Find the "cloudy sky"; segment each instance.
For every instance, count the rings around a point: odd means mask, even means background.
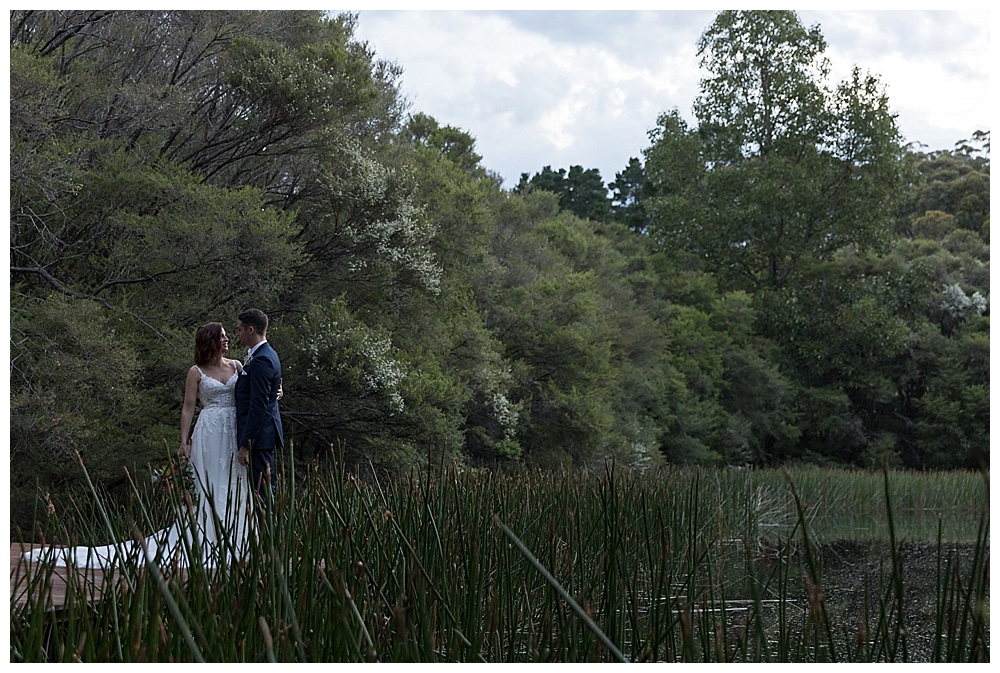
[[[543,165],[598,167],[607,183],[649,144],[647,134],[660,112],[676,107],[689,120],[700,76],[694,44],[715,15],[713,11],[377,11],[360,9],[357,37],[372,43],[379,58],[398,62],[403,68],[402,88],[414,111],[429,113],[442,123],[459,127],[474,135],[484,164],[504,177],[509,188],[523,172],[538,172]],[[799,11],[800,19],[809,26],[819,22],[828,45],[832,81],[839,81],[856,64],[879,75],[887,87],[891,107],[906,141],[919,141],[934,149],[947,149],[976,130],[990,128],[990,13],[981,11]]]

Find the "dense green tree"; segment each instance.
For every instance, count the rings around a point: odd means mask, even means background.
[[[882,250],[890,239],[892,210],[902,182],[900,138],[879,80],[858,70],[831,92],[824,83],[828,68],[821,54],[826,47],[818,28],[804,29],[793,12],[721,12],[699,41],[701,64],[711,76],[703,80],[694,108],[699,126],[690,129],[676,111],[662,115],[652,135],[653,144],[646,152],[646,167],[658,196],[650,200],[655,235],[666,245],[678,245],[698,255],[731,286],[751,290],[790,282],[802,260],[828,259],[846,244]]]
[[[913,165],[916,176],[899,209],[897,216],[897,231],[902,234],[922,238],[938,234],[941,238],[947,231],[941,232],[942,217],[931,213],[942,213],[952,219],[943,218],[948,229],[959,227],[975,232],[988,240],[990,171],[989,164],[989,132],[977,131],[970,140],[960,140],[953,151],[911,152],[907,157]]]
[[[924,330],[913,341],[914,359],[921,373],[916,379],[923,387],[922,395],[916,400],[914,418],[915,432],[914,443],[918,451],[913,462],[919,467],[976,469],[989,465],[990,440],[989,365],[989,319],[973,314],[947,338],[935,330]]]
[[[521,194],[530,190],[541,190],[550,192],[559,196],[559,206],[581,217],[606,222],[610,220],[612,210],[607,188],[597,168],[585,169],[578,165],[573,165],[568,172],[561,168],[557,171],[553,171],[550,166],[543,167],[542,171],[529,178],[527,173],[522,174],[515,191]]]
[[[174,427],[164,427],[156,393],[146,388],[139,364],[142,345],[134,336],[135,327],[126,314],[108,314],[99,303],[58,293],[30,298],[14,292],[11,304],[10,484],[12,521],[24,526],[31,525],[37,485],[56,500],[69,484],[77,483],[81,476],[76,452],[85,460],[95,481],[109,483],[124,481],[123,466],[141,475],[150,459],[158,455],[165,458],[163,440]]]
[[[796,395],[802,438],[798,451],[858,464],[877,465],[886,451],[903,464],[918,468],[945,465],[943,446],[950,446],[950,464],[974,466],[981,460],[989,426],[983,415],[988,392],[970,373],[966,362],[985,363],[982,359],[955,358],[962,347],[973,353],[983,324],[988,324],[989,256],[978,233],[953,227],[952,215],[930,212],[911,229],[930,238],[897,238],[885,256],[845,248],[829,261],[814,263],[807,273],[800,273],[795,284],[756,293],[755,298],[764,319],[760,330],[782,346],[782,367],[801,389]],[[960,393],[960,381],[968,381],[969,393]],[[950,395],[954,404],[944,405],[944,395]],[[979,325],[971,333],[966,325]],[[938,400],[931,412],[930,399]],[[942,385],[950,392],[940,394]]]
[[[499,178],[481,166],[473,137],[457,128],[440,125],[428,115],[414,114],[404,129],[413,147],[412,161],[419,185],[417,197],[436,232],[430,244],[441,269],[440,288],[436,294],[415,294],[396,306],[396,342],[412,365],[407,402],[419,430],[418,447],[423,455],[450,452],[451,457],[484,463],[520,457],[522,452],[516,436],[517,406],[510,401],[511,365],[504,357],[502,346],[486,325],[486,306],[491,303],[500,267],[490,249],[498,214],[507,199]]]
[[[666,416],[670,389],[680,387],[679,378],[664,359],[667,343],[663,334],[635,302],[633,291],[623,275],[629,261],[593,223],[559,210],[554,196],[542,192],[512,198],[509,211],[498,224],[493,250],[505,270],[487,320],[512,364],[513,385],[510,398],[520,409],[518,436],[528,461],[549,464],[565,461],[583,465],[614,455],[629,463],[656,460],[662,429],[659,416]]]
[[[802,440],[798,451],[827,456],[846,462],[858,462],[876,433],[880,418],[891,412],[897,392],[893,376],[894,364],[905,355],[908,333],[907,324],[894,309],[907,298],[909,280],[904,274],[858,268],[868,265],[847,255],[830,261],[816,263],[792,286],[758,294],[761,323],[767,323],[765,333],[782,346],[784,368],[799,385],[797,402]]]
[[[887,101],[878,80],[857,70],[834,90],[826,88],[825,43],[818,27],[804,28],[792,12],[721,12],[699,41],[699,54],[709,74],[695,103],[696,127],[689,127],[675,110],[661,115],[645,157],[651,184],[651,235],[666,250],[682,250],[686,260],[718,277],[724,287],[750,291],[756,359],[730,357],[727,379],[753,376],[742,368],[747,361],[757,362],[759,375],[770,374],[774,393],[768,420],[759,419],[756,460],[817,459],[877,465],[885,452],[911,466],[941,465],[940,447],[954,439],[954,464],[974,464],[989,428],[981,423],[982,396],[958,394],[958,382],[969,376],[950,354],[951,341],[987,312],[988,260],[980,230],[988,232],[988,134],[980,133],[953,152],[904,155]],[[928,422],[925,394],[945,388],[956,402],[942,415],[975,426],[947,435],[948,421]],[[740,381],[721,397],[734,412]],[[893,216],[898,231],[912,238],[893,239]]]
[[[54,339],[28,325],[50,302],[52,319],[40,323],[72,333],[77,315],[89,315],[91,324],[114,326],[123,357],[134,357],[133,384],[143,423],[130,425],[113,415],[62,414],[57,435],[68,437],[115,437],[116,451],[88,452],[96,475],[120,474],[126,460],[154,460],[175,443],[184,370],[188,367],[194,325],[220,319],[231,328],[237,312],[253,304],[271,314],[276,345],[293,366],[290,384],[295,382],[296,348],[308,348],[320,307],[346,308],[356,329],[350,336],[381,344],[392,325],[382,325],[385,310],[414,293],[434,293],[441,271],[429,246],[434,229],[414,202],[416,183],[392,138],[400,129],[403,105],[395,84],[399,69],[375,60],[371,49],[353,39],[354,17],[328,17],[319,12],[176,12],[20,11],[11,13],[11,303],[21,334],[15,354],[25,366],[11,369],[12,399],[28,428],[43,422],[44,406],[32,401],[66,397],[67,406],[84,394],[28,362],[71,360],[79,347],[73,339]],[[337,434],[318,437],[305,431],[315,421],[305,395],[288,388],[289,436],[303,435],[303,449],[327,447]],[[11,435],[17,454],[46,459],[54,444],[25,431]],[[13,479],[22,485],[33,480],[31,463],[21,462]],[[385,359],[372,355],[356,360],[377,374]],[[68,485],[53,473],[41,479],[44,488]]]
[[[624,224],[637,233],[647,233],[649,222],[649,216],[646,210],[645,201],[651,194],[652,188],[649,179],[641,162],[633,156],[623,171],[616,173],[616,179],[607,186],[612,192],[612,213],[615,220]]]
[[[217,319],[231,327],[239,310],[254,304],[272,315],[269,336],[284,361],[286,429],[299,459],[312,459],[339,442],[348,460],[384,471],[444,461],[592,466],[610,457],[639,467],[659,461],[756,464],[801,460],[877,465],[884,457],[915,468],[976,466],[989,460],[989,133],[980,131],[948,152],[903,152],[881,85],[858,70],[836,88],[828,88],[823,36],[788,12],[721,12],[697,44],[706,76],[690,127],[675,110],[659,116],[648,149],[605,185],[597,169],[545,167],[510,191],[482,162],[471,133],[407,110],[397,86],[401,67],[376,60],[372,47],[354,39],[355,17],[314,12],[26,11],[11,12],[10,124],[11,482],[17,523],[29,525],[37,486],[56,501],[80,479],[75,450],[104,486],[123,482],[175,446],[182,386],[195,325]]]

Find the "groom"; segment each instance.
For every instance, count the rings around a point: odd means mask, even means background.
[[[276,353],[267,342],[266,333],[269,318],[259,309],[248,309],[238,316],[237,335],[241,344],[250,348],[236,387],[238,460],[243,466],[250,465],[253,490],[260,494],[262,485],[266,484],[269,489],[273,489],[275,476],[275,449],[283,445],[283,432],[278,404],[279,390],[281,386],[281,365]]]

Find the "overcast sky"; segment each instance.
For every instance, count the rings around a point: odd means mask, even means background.
[[[403,66],[402,89],[413,111],[429,113],[441,123],[460,127],[474,136],[485,166],[505,177],[507,188],[515,185],[521,172],[537,172],[544,166],[598,168],[607,183],[649,144],[647,134],[660,112],[676,107],[689,122],[700,76],[694,44],[716,15],[711,11],[375,11],[361,9],[357,37],[371,43],[378,56]],[[807,26],[819,23],[828,45],[832,82],[838,82],[856,64],[879,75],[887,87],[891,107],[906,141],[919,141],[934,149],[951,149],[955,142],[990,126],[990,14],[983,11],[799,11],[800,18]]]

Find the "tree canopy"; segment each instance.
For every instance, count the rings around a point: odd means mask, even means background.
[[[847,245],[882,251],[888,243],[895,200],[903,185],[900,138],[881,83],[856,67],[850,77],[832,90],[826,84],[825,44],[817,26],[806,30],[792,12],[726,12],[721,12],[699,41],[701,64],[709,73],[693,106],[699,126],[690,129],[676,110],[660,116],[646,158],[646,168],[658,194],[651,202],[654,234],[668,245],[679,245],[703,258],[708,268],[734,287],[749,289],[779,286],[793,278],[803,259],[827,259]]]
[[[721,12],[695,45],[705,72],[690,126],[675,109],[659,115],[646,148],[605,185],[598,169],[541,167],[511,190],[484,164],[473,135],[410,108],[399,92],[400,65],[383,62],[354,33],[356,17],[308,11],[16,11],[11,12],[10,237],[12,522],[30,527],[37,496],[61,502],[80,483],[77,450],[98,482],[114,491],[176,446],[184,378],[198,324],[219,320],[231,329],[240,310],[256,305],[272,318],[268,334],[283,362],[286,461],[324,460],[334,446],[350,463],[385,472],[447,462],[494,469],[510,464],[592,466],[610,458],[640,468],[663,461],[760,465],[798,460],[870,466],[887,458],[908,467],[975,467],[989,459],[989,131],[978,131],[946,152],[903,148],[882,84],[860,69],[831,86],[820,27],[804,27],[793,12]]]
[[[536,190],[548,191],[558,196],[560,208],[574,213],[579,217],[606,222],[610,220],[612,210],[607,188],[597,168],[586,169],[578,165],[574,165],[567,171],[561,168],[556,171],[549,166],[544,166],[541,172],[529,177],[527,173],[523,173],[514,191],[520,193]]]

